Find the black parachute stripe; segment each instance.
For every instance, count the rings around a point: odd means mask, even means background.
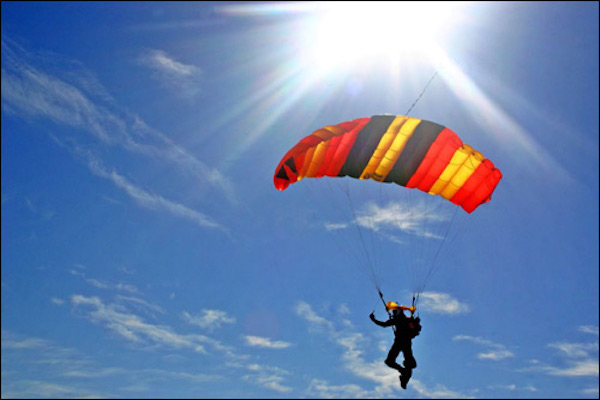
[[[441,131],[445,129],[444,126],[428,121],[422,120],[411,135],[398,159],[385,180],[385,182],[393,182],[405,187],[412,176],[417,170],[433,142],[436,140]]]
[[[297,174],[297,170],[293,156],[292,158],[289,158],[285,163],[291,170],[293,172],[296,174]]]
[[[376,149],[382,137],[386,132],[391,123],[397,117],[394,115],[374,115],[371,119],[362,129],[358,134],[355,141],[345,162],[338,175],[339,176],[350,176],[355,178],[359,178]]]
[[[286,180],[290,180],[285,170],[284,164],[285,165],[287,165],[293,173],[297,174],[297,169],[293,158],[289,158],[281,167],[277,173],[275,177]]]

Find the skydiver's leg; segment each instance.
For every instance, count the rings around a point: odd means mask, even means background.
[[[400,381],[403,388],[406,389],[406,386],[412,375],[412,369],[416,368],[417,364],[415,359],[413,355],[411,343],[410,341],[402,346],[402,350],[404,357],[404,367]]]
[[[404,367],[408,368],[409,369],[413,369],[417,367],[417,364],[415,359],[413,355],[411,343],[409,342],[407,345],[403,346],[402,351],[404,355]]]
[[[398,357],[399,353],[401,350],[401,344],[399,341],[395,340],[392,346],[389,351],[389,352],[385,361],[385,364],[389,367],[398,370],[401,374],[403,370],[403,368],[398,363],[397,365],[396,358]]]

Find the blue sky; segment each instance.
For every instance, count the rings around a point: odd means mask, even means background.
[[[327,6],[308,3],[162,2],[2,2],[1,235],[2,398],[598,398],[599,55],[598,2],[509,2],[403,5],[394,2]],[[306,179],[279,193],[272,184],[276,165],[290,147],[319,127],[376,114],[406,114],[434,73],[438,72],[409,115],[443,124],[494,162],[504,175],[490,201],[470,215],[437,197],[397,186],[347,179]],[[418,366],[406,392],[399,387],[396,374],[383,364],[393,333],[369,322],[369,312],[386,317],[374,286],[379,284],[386,298],[408,304],[414,289],[425,284],[418,306],[424,329],[413,345]]]

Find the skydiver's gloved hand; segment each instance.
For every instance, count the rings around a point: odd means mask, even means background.
[[[369,316],[372,321],[374,321],[375,320],[374,313],[373,311]]]

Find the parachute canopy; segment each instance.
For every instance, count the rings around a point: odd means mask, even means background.
[[[433,122],[400,115],[378,115],[369,117],[322,127],[300,141],[284,155],[275,171],[274,184],[278,190],[285,190],[289,185],[307,177],[319,178],[324,176],[337,177],[347,176],[363,180],[370,179],[381,182],[392,182],[408,188],[416,188],[429,194],[442,196],[470,213],[483,203],[488,202],[502,175],[491,161],[462,141],[452,130]]]

